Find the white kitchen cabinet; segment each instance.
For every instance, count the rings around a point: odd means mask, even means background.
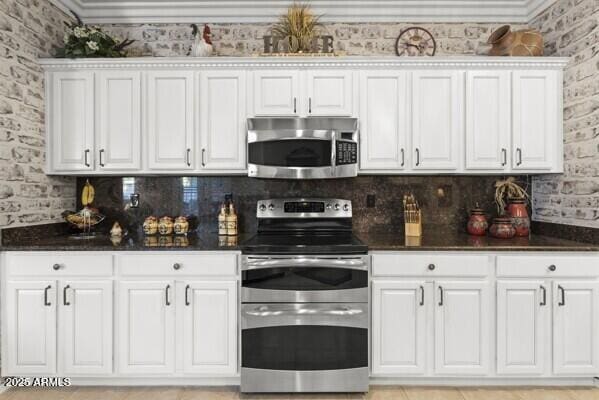
[[[246,171],[246,133],[247,129],[246,120],[246,71],[204,71],[199,74],[199,124],[200,128],[201,164],[202,169],[218,171]]]
[[[3,334],[6,345],[3,355],[3,376],[36,374],[53,375],[56,371],[56,359],[57,355],[56,342],[56,282],[52,280],[29,280],[27,281],[8,281],[6,285],[5,306],[6,330]]]
[[[383,171],[391,172],[404,169],[407,161],[407,140],[409,129],[409,110],[407,72],[395,70],[391,71],[360,71],[360,78],[360,171]]]
[[[417,170],[457,170],[460,166],[460,155],[463,120],[463,72],[450,70],[433,70],[431,71],[416,71],[412,72],[412,167]]]
[[[554,323],[553,346],[554,362],[553,371],[556,375],[597,376],[599,372],[599,282],[590,280],[584,281],[560,281],[553,282],[553,297]]]
[[[441,280],[435,282],[435,373],[441,375],[485,375],[489,373],[490,358],[489,325],[489,317],[492,313],[489,291],[489,284],[485,281],[447,281]]]
[[[497,282],[497,373],[503,375],[541,375],[545,373],[547,365],[552,359],[547,354],[551,328],[550,321],[551,296],[549,292],[552,288],[544,280],[520,280],[514,281],[502,280]]]
[[[193,71],[171,70],[169,71],[150,71],[146,72],[147,85],[146,94],[145,129],[147,133],[148,168],[152,170],[189,170],[194,168],[194,98]]]
[[[561,92],[561,72],[549,70],[526,70],[513,72],[513,94],[512,98],[513,116],[512,120],[513,140],[512,167],[516,170],[552,170],[556,172],[562,172],[562,150],[561,139],[562,125]]]
[[[351,117],[353,114],[353,72],[350,70],[308,70],[306,73],[306,86],[308,99],[306,115],[313,116],[342,116]]]
[[[76,280],[61,281],[61,298],[58,329],[59,333],[59,346],[62,363],[61,371],[68,375],[97,375],[108,374],[112,372],[112,337],[113,333],[112,320],[112,303],[113,293],[111,280],[84,281]]]
[[[425,299],[425,288],[427,284],[423,281],[373,280],[372,289],[372,374],[376,376],[395,375],[424,374],[426,370],[427,324],[427,307]]]
[[[178,301],[178,309],[183,317],[183,369],[185,373],[192,374],[221,375],[234,375],[237,371],[237,286],[236,281],[191,281],[183,283],[183,302]]]
[[[174,345],[175,315],[174,282],[167,280],[158,281],[125,281],[119,282],[119,291],[117,303],[118,323],[118,349],[117,353],[120,373],[127,374],[168,374],[174,372],[175,350]]]
[[[141,168],[141,75],[139,71],[120,70],[114,71],[104,70],[97,73],[96,86],[98,108],[97,115],[97,165],[100,170],[137,170]]]
[[[94,167],[94,72],[89,71],[78,71],[74,72],[55,72],[50,75],[50,90],[48,112],[48,124],[51,134],[49,138],[50,147],[50,169],[54,171],[63,172],[91,171]]]
[[[299,104],[300,98],[300,74],[299,70],[257,70],[253,72],[253,90],[254,112],[254,116],[298,116],[300,111],[301,104]]]
[[[465,169],[470,170],[504,170],[509,168],[510,144],[510,114],[511,110],[510,91],[510,71],[494,71],[466,71],[465,117],[466,149],[465,147],[466,162]]]

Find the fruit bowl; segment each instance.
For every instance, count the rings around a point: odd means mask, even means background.
[[[88,207],[84,207],[83,209],[78,212],[68,211],[63,212],[62,215],[66,222],[72,226],[84,232],[89,233],[93,227],[101,222],[105,219],[105,216],[99,213],[97,209],[92,208]]]

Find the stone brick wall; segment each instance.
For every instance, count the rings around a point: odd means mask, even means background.
[[[0,0],[0,227],[38,224],[61,220],[60,213],[65,209],[74,207],[75,196],[75,180],[71,178],[47,177],[43,172],[45,160],[44,99],[43,73],[36,61],[38,57],[47,57],[53,55],[52,48],[62,43],[64,31],[63,21],[70,19],[47,0]]]
[[[129,48],[132,56],[187,56],[192,43],[190,24],[145,24],[141,25],[115,24],[113,25],[103,25],[102,28],[122,38],[128,37],[137,41]],[[402,30],[413,25],[404,23],[331,23],[323,26],[324,32],[333,35],[335,50],[349,55],[394,55],[396,38]],[[431,31],[437,42],[437,55],[466,55],[485,54],[489,48],[485,42],[492,31],[499,25],[495,24],[454,23],[450,24],[417,24]],[[218,56],[248,56],[258,54],[263,50],[263,35],[270,33],[271,24],[210,24],[214,46]]]
[[[546,56],[571,56],[571,61],[564,74],[564,151],[565,171],[563,175],[536,177],[533,181],[533,219],[539,221],[599,228],[599,0],[558,0],[553,6],[543,12],[531,22],[531,26],[541,30],[545,38]]]

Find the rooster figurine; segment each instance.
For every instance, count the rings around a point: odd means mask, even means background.
[[[213,49],[211,38],[211,34],[209,26],[205,24],[203,31],[203,33],[200,37],[198,27],[196,24],[192,24],[192,34],[194,38],[194,42],[191,51],[191,55],[195,57],[206,57],[212,55]]]

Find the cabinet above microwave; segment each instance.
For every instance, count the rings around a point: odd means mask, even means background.
[[[394,57],[378,58],[353,57],[311,58],[185,58],[144,58],[105,60],[83,59],[40,59],[45,71],[47,90],[47,173],[58,175],[140,175],[149,174],[222,175],[247,174],[253,163],[249,161],[247,119],[256,117],[297,118],[356,118],[358,122],[356,161],[358,174],[538,174],[563,172],[563,143],[562,71],[569,59],[542,57],[516,58],[473,57],[412,59]]]

